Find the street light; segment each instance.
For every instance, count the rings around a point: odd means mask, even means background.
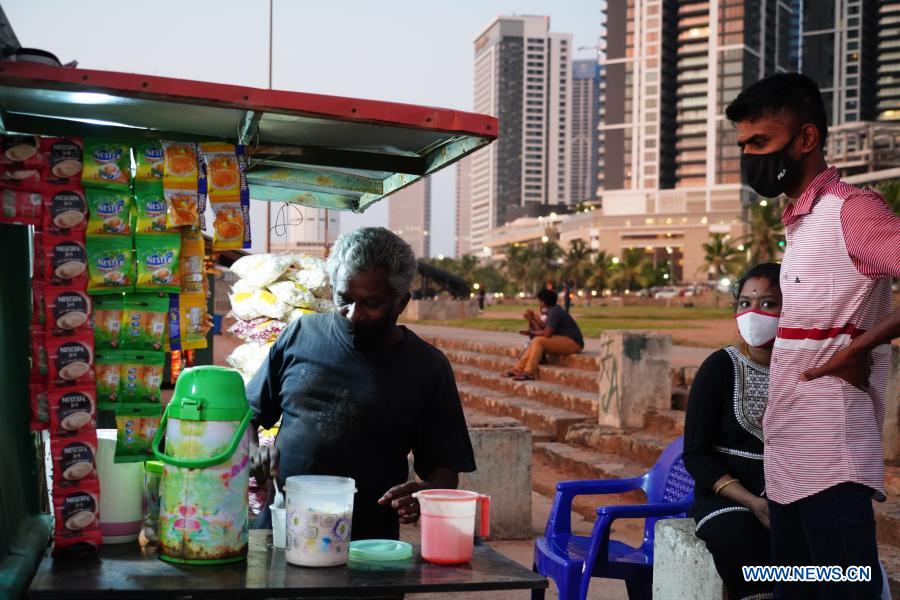
[[[620,261],[619,257],[613,257],[612,259],[612,263],[615,264],[619,264],[620,262]]]
[[[479,290],[480,289],[480,285],[479,283],[475,283],[474,282],[473,287],[475,290]]]
[[[549,241],[549,237],[545,235],[543,237],[542,235],[541,241],[544,243],[548,243]]]

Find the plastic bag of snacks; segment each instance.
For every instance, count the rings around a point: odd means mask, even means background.
[[[294,308],[288,316],[288,323],[292,323],[300,318],[305,315],[314,313],[313,309]]]
[[[246,343],[237,347],[226,359],[229,365],[240,372],[246,383],[254,376],[268,355],[271,344],[251,343]]]
[[[137,270],[136,291],[151,291],[176,292],[180,291],[181,278],[180,273],[180,254],[181,238],[179,232],[160,234],[139,234],[135,238]]]
[[[304,270],[295,271],[290,274],[290,279],[296,282],[309,291],[316,297],[321,297],[328,296],[330,292],[328,277],[324,270],[316,269],[302,269]]]
[[[116,413],[117,435],[117,443],[115,459],[115,463],[130,462],[141,462],[152,459],[152,441],[160,422],[162,407],[157,403],[136,403],[117,407]]]
[[[274,341],[287,325],[285,321],[271,319],[263,317],[247,321],[237,319],[234,325],[231,326],[228,331],[236,337],[244,342],[257,342],[262,343]]]
[[[166,332],[166,324],[169,302],[169,297],[152,294],[131,294],[125,296],[122,313],[120,328],[120,339],[119,348],[129,350],[162,350]]]
[[[80,331],[90,332],[91,299],[85,292],[73,287],[60,287],[48,286],[43,289],[43,300],[47,330],[52,335],[68,335]]]
[[[273,319],[285,320],[291,309],[289,305],[277,298],[269,290],[261,289],[250,293],[234,293],[229,296],[234,315],[245,320],[251,320],[263,316]]]
[[[55,285],[71,284],[76,285],[83,285],[87,280],[87,255],[84,241],[74,236],[56,236],[44,233],[42,240],[44,255],[43,259],[45,280]]]
[[[206,166],[208,197],[213,210],[214,220],[213,251],[250,247],[249,210],[249,189],[246,181],[244,147],[224,143],[213,142],[201,144],[202,156]]]
[[[198,191],[199,167],[195,143],[162,141],[161,143],[165,157],[163,177],[164,192],[169,209],[167,225],[171,228],[188,227],[199,230],[201,224]]]
[[[38,192],[7,187],[0,190],[0,222],[6,222],[38,226],[42,223],[43,207],[43,196]]]
[[[44,231],[57,235],[64,235],[74,232],[86,231],[88,216],[88,207],[84,192],[80,187],[71,186],[60,189],[54,188],[45,189],[42,194],[44,208],[42,220]]]
[[[36,431],[48,428],[50,419],[46,384],[42,381],[31,381],[29,384],[29,390],[31,413],[30,430]]]
[[[130,172],[131,162],[129,145],[108,140],[86,138],[84,142],[84,162],[82,174],[82,182],[85,187],[104,187],[128,192],[130,187]]]
[[[94,478],[96,471],[96,462],[97,440],[95,431],[83,428],[73,436],[64,438],[51,437],[51,452],[53,468],[53,478],[56,483],[64,485],[72,485],[72,482],[78,482],[88,478]]]
[[[96,391],[94,385],[81,385],[70,388],[61,388],[51,387],[47,393],[50,414],[51,436],[60,437],[74,437],[80,430],[91,431],[96,430],[96,403],[95,399]]]
[[[205,289],[205,283],[206,279],[204,263],[205,249],[204,239],[201,232],[182,231],[181,236],[180,266],[181,272],[181,291],[185,293],[202,293]]]
[[[93,334],[89,332],[79,332],[67,337],[47,337],[46,344],[49,383],[57,385],[73,385],[79,383],[94,383],[93,359],[94,355],[93,340]]]
[[[135,230],[136,234],[151,233],[163,233],[167,231],[167,206],[162,184],[158,181],[136,181],[134,198],[135,202]]]
[[[40,148],[45,160],[47,172],[46,180],[58,185],[65,185],[78,182],[81,178],[83,166],[83,144],[80,138],[62,138],[42,137],[40,141]]]
[[[135,278],[135,267],[131,238],[123,236],[88,236],[87,241],[87,246],[89,278],[87,289],[92,294],[120,293],[124,291],[130,291],[134,288]]]
[[[118,401],[122,403],[158,403],[160,399],[160,390],[162,382],[165,359],[165,353],[161,351],[125,351],[120,354],[122,360],[119,378],[119,394]]]
[[[241,279],[258,288],[264,287],[276,281],[291,265],[291,257],[271,254],[252,254],[240,258],[231,265],[230,270]]]
[[[268,286],[269,291],[277,298],[293,307],[304,308],[310,308],[315,300],[314,295],[302,285],[295,281],[276,281]]]
[[[54,546],[53,555],[57,556],[86,547],[96,548],[102,544],[102,536],[99,519],[100,493],[99,479],[85,481],[74,488],[55,490],[53,496],[55,524]]]
[[[0,159],[0,179],[14,184],[35,185],[41,181],[41,174],[45,166],[44,156],[40,151],[39,142],[37,136],[19,135],[0,137],[3,153]]]
[[[134,149],[135,161],[137,166],[135,178],[136,185],[140,182],[152,181],[157,182],[161,182],[164,175],[164,162],[165,156],[162,145],[158,140],[151,140],[149,141],[142,141],[134,144]]]
[[[204,294],[188,294],[182,293],[179,297],[179,326],[180,344],[182,350],[207,348],[208,319],[207,314],[207,302]]]
[[[111,404],[119,402],[120,378],[123,361],[122,351],[101,349],[96,351],[95,358],[96,396],[99,408],[104,409],[112,408]]]
[[[95,340],[95,346],[98,350],[118,347],[120,334],[121,315],[124,305],[124,298],[122,294],[109,294],[111,295],[97,296],[93,297],[93,325]]]
[[[87,233],[105,235],[109,234],[130,235],[132,231],[132,198],[129,191],[125,191],[113,189],[87,188],[85,192],[89,210],[89,215]]]

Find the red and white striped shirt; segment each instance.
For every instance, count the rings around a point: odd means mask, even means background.
[[[781,270],[783,306],[770,372],[769,400],[764,417],[766,495],[779,504],[789,504],[844,482],[856,482],[873,488],[880,499],[884,494],[884,465],[882,443],[886,387],[890,356],[887,345],[874,349],[869,392],[862,391],[836,377],[826,377],[807,382],[800,377],[805,370],[822,364],[854,338],[886,318],[892,310],[891,277],[900,277],[900,220],[877,193],[842,183],[834,167],[821,173],[797,201],[789,204],[784,213],[787,243]]]

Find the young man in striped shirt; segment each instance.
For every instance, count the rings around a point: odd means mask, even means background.
[[[745,180],[761,197],[787,196],[789,202],[783,214],[787,243],[781,273],[784,302],[770,370],[769,400],[764,417],[766,495],[769,501],[774,563],[781,565],[871,566],[873,581],[863,584],[788,584],[776,586],[775,598],[880,598],[881,584],[872,499],[884,501],[884,467],[882,440],[890,339],[900,334],[900,319],[892,307],[891,277],[900,277],[900,220],[877,193],[842,183],[836,169],[826,165],[823,151],[827,132],[827,117],[820,92],[812,80],[800,74],[777,74],[749,86],[727,107],[726,116],[735,124],[742,153],[741,168]]]

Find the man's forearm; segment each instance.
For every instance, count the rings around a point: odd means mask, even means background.
[[[869,351],[878,346],[889,342],[895,338],[900,337],[900,308],[898,308],[886,319],[852,341],[849,347],[852,351],[856,351],[860,352]]]

